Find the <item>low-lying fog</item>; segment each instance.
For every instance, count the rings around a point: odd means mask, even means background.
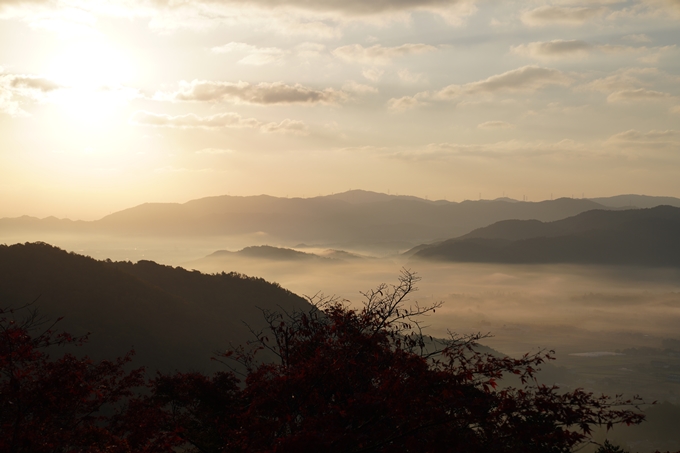
[[[530,266],[428,262],[395,258],[382,258],[340,263],[263,262],[258,260],[205,260],[189,263],[187,267],[205,272],[236,271],[278,282],[295,293],[311,296],[320,292],[329,295],[336,295],[358,305],[362,299],[360,291],[365,291],[382,282],[395,283],[402,266],[416,272],[421,279],[412,300],[425,304],[443,301],[444,305],[425,321],[432,335],[446,335],[447,329],[460,333],[489,332],[495,336],[484,342],[509,354],[523,353],[538,346],[558,349],[558,353],[582,352],[643,346],[660,346],[660,338],[680,337],[680,270],[616,268],[552,265]]]
[[[310,296],[320,293],[339,296],[360,307],[362,292],[382,282],[395,283],[402,267],[415,271],[421,279],[411,300],[424,305],[442,301],[444,305],[425,320],[426,332],[433,336],[446,337],[449,330],[458,333],[491,333],[482,343],[506,354],[517,356],[542,349],[555,350],[557,359],[553,364],[559,368],[545,366],[541,382],[572,388],[580,387],[596,393],[642,395],[648,400],[680,402],[680,330],[680,269],[662,269],[557,265],[537,265],[531,266],[429,262],[410,260],[402,257],[361,259],[337,263],[318,262],[265,262],[249,259],[235,259],[232,255],[228,260],[212,258],[187,263],[187,267],[205,272],[236,271],[278,282],[295,293]],[[670,339],[675,351],[666,351]]]
[[[98,259],[131,260],[149,259],[164,264],[177,265],[210,273],[234,271],[276,282],[297,294],[311,296],[319,293],[338,296],[358,305],[362,298],[361,293],[381,283],[395,283],[402,267],[415,271],[422,278],[412,299],[424,304],[444,301],[444,306],[426,320],[431,335],[446,335],[447,329],[460,333],[489,332],[494,336],[484,342],[508,354],[519,354],[538,347],[556,348],[558,355],[645,346],[660,347],[661,338],[680,338],[680,269],[663,269],[561,265],[507,265],[429,262],[409,259],[402,256],[372,257],[366,252],[350,250],[365,257],[346,260],[311,260],[281,261],[245,258],[234,255],[217,258],[203,258],[217,250],[237,250],[248,245],[265,243],[256,234],[247,237],[186,239],[167,239],[57,236],[40,239],[71,251]],[[303,252],[321,254],[327,249],[299,248]],[[1,238],[3,243],[19,242],[19,238]],[[22,242],[39,238],[21,237]]]
[[[410,259],[400,255],[376,257],[359,250],[349,250],[358,255],[343,260],[311,257],[293,260],[251,258],[232,253],[205,258],[216,250],[236,251],[247,245],[265,243],[256,237],[221,239],[182,240],[54,237],[42,239],[67,250],[99,259],[132,260],[146,259],[209,273],[233,271],[273,281],[297,294],[311,296],[316,294],[335,295],[358,307],[363,299],[359,291],[366,291],[382,283],[396,283],[402,267],[415,272],[421,279],[411,299],[425,305],[441,301],[444,305],[425,320],[426,332],[434,336],[446,337],[448,330],[459,333],[491,333],[482,343],[506,354],[517,356],[543,348],[556,350],[558,360],[554,363],[569,370],[571,384],[609,393],[622,391],[647,394],[651,398],[680,403],[680,342],[673,343],[678,352],[664,352],[669,339],[680,340],[680,269],[555,265],[508,265],[432,262]],[[328,256],[328,250],[305,247],[296,250]],[[562,372],[555,382],[566,382]],[[6,237],[1,242],[11,243]]]

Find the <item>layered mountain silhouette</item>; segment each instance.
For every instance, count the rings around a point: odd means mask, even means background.
[[[310,253],[302,252],[293,249],[268,246],[251,246],[235,252],[224,250],[216,251],[205,258],[212,259],[246,258],[279,261],[321,261],[330,262],[335,261],[335,259]]]
[[[658,206],[665,205],[676,207],[680,207],[680,199],[673,197],[650,196],[630,194],[625,195],[619,195],[610,197],[596,198],[591,198],[590,200],[610,208],[650,208]]]
[[[561,198],[553,201],[533,202],[519,202],[509,199],[455,202],[426,200],[419,198],[355,190],[339,194],[312,198],[280,198],[263,195],[247,197],[223,196],[204,198],[183,203],[148,203],[114,213],[96,221],[73,221],[53,218],[41,219],[27,217],[0,219],[0,235],[15,232],[44,232],[149,237],[211,237],[255,234],[274,245],[290,245],[302,242],[319,246],[345,248],[349,245],[378,244],[395,249],[404,249],[420,243],[461,235],[494,222],[507,219],[534,219],[552,221],[604,206],[589,200]]]
[[[287,248],[276,247],[266,245],[246,247],[238,251],[219,250],[201,259],[187,263],[189,265],[221,261],[229,262],[230,261],[240,262],[244,259],[256,260],[274,262],[292,262],[322,264],[334,264],[342,262],[351,261],[364,260],[371,257],[363,256],[345,251],[329,249],[319,253],[309,253]],[[297,247],[305,247],[303,243]]]
[[[429,245],[420,246],[408,253],[417,258],[467,262],[522,263],[562,263],[657,266],[680,266],[680,208],[668,206],[659,206],[654,208],[617,211],[595,210],[554,222],[542,222],[535,220],[510,220],[498,222],[457,238]]]
[[[235,273],[211,275],[144,261],[138,263],[102,261],[64,251],[44,243],[0,245],[0,305],[17,307],[33,302],[40,313],[52,319],[63,316],[58,328],[79,336],[91,331],[90,341],[84,346],[83,351],[97,358],[109,358],[121,355],[134,346],[138,356],[134,363],[149,365],[151,369],[213,370],[217,365],[209,360],[213,352],[227,349],[231,343],[238,345],[252,339],[251,328],[256,331],[265,326],[261,309],[290,311],[309,308],[308,301],[272,283]]]

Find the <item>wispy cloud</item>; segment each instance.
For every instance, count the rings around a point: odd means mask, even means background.
[[[298,44],[295,48],[298,56],[302,58],[315,58],[321,55],[321,53],[325,50],[326,46],[319,43],[309,42]]]
[[[625,149],[632,149],[636,151],[645,150],[671,150],[676,151],[680,150],[680,131],[676,130],[653,130],[645,132],[632,129],[627,131],[616,134],[607,139],[604,144],[607,146]]]
[[[350,80],[343,85],[343,91],[360,94],[367,94],[378,93],[378,89],[372,86],[359,83],[353,80]]]
[[[596,7],[584,6],[580,7],[560,6],[553,6],[542,6],[526,12],[522,15],[522,21],[526,24],[532,26],[547,26],[553,24],[582,25],[590,20],[602,15],[607,11],[602,7]]]
[[[228,127],[235,128],[254,128],[259,127],[261,123],[253,118],[245,119],[233,112],[216,114],[211,116],[201,117],[192,113],[175,116],[164,114],[159,114],[146,111],[137,111],[131,116],[130,120],[131,124],[161,127],[182,128],[182,129],[193,128],[201,128],[212,129]]]
[[[656,68],[646,68],[625,68],[605,77],[602,77],[580,85],[575,88],[576,91],[595,91],[609,94],[606,101],[611,102],[629,102],[652,101],[659,101],[674,98],[671,93],[653,89],[654,85],[665,85],[669,83],[677,83],[678,79]]]
[[[436,50],[435,46],[418,43],[407,43],[399,46],[391,47],[384,47],[378,44],[369,47],[365,47],[359,44],[350,45],[339,47],[332,51],[333,55],[345,61],[366,64],[377,64],[382,65],[390,63],[395,58],[409,55],[420,54]]]
[[[424,73],[412,73],[408,68],[404,68],[398,71],[398,75],[401,80],[406,83],[417,83],[425,81],[427,78]]]
[[[451,25],[459,25],[476,12],[475,0],[385,0],[375,1],[353,0],[326,0],[318,1],[298,0],[194,0],[190,1],[160,0],[134,2],[127,0],[113,0],[97,2],[85,0],[11,0],[0,3],[0,18],[18,19],[27,22],[33,27],[51,30],[61,34],[80,35],[97,33],[98,18],[102,16],[149,18],[151,29],[163,32],[179,29],[207,30],[221,24],[251,24],[266,27],[270,30],[279,30],[286,34],[304,34],[327,38],[338,37],[342,28],[353,23],[385,23],[408,20],[413,13],[422,12],[438,15]]]
[[[135,125],[144,126],[163,127],[185,129],[193,129],[198,128],[209,129],[232,128],[246,128],[257,129],[264,133],[283,133],[297,135],[309,135],[309,128],[304,122],[297,120],[285,119],[278,123],[275,122],[265,123],[253,118],[242,118],[239,114],[232,112],[223,113],[202,117],[192,113],[174,116],[165,114],[159,114],[146,111],[137,111],[130,118],[130,123]]]
[[[409,161],[449,161],[459,159],[522,159],[553,156],[565,158],[575,155],[588,154],[588,147],[582,143],[564,139],[557,142],[529,141],[514,140],[483,144],[469,144],[445,142],[441,143],[431,143],[421,148],[391,153],[386,157]]]
[[[596,53],[600,55],[605,54],[615,55],[634,54],[641,54],[638,60],[647,63],[656,63],[663,54],[674,49],[674,45],[658,47],[636,46],[612,44],[593,44],[580,40],[554,40],[545,42],[534,42],[511,47],[511,52],[515,54],[540,60],[553,60],[587,56]]]
[[[520,68],[489,77],[485,79],[461,85],[453,84],[434,92],[426,91],[417,93],[412,96],[406,96],[399,98],[393,98],[388,101],[388,109],[395,111],[404,111],[425,104],[429,101],[449,101],[472,95],[490,95],[505,92],[533,92],[551,85],[564,86],[569,85],[574,81],[559,70],[535,66],[525,66]]]
[[[14,75],[9,78],[11,87],[18,89],[36,90],[37,92],[47,93],[63,87],[50,79],[35,76],[19,75]]]
[[[281,49],[274,47],[259,47],[240,42],[231,42],[224,45],[211,48],[211,52],[217,54],[235,53],[248,54],[237,62],[242,64],[259,66],[280,61],[287,53]]]
[[[303,136],[310,134],[309,127],[304,122],[297,120],[285,119],[278,123],[273,122],[271,123],[263,124],[260,129],[262,132],[269,133],[279,133]]]
[[[437,92],[435,96],[442,99],[448,99],[457,97],[464,94],[493,93],[507,91],[535,91],[550,85],[561,85],[565,86],[570,84],[574,81],[562,72],[558,70],[536,66],[526,66],[495,75],[483,80],[466,84],[461,86],[457,85],[450,85]]]
[[[371,68],[367,69],[363,69],[362,74],[365,78],[374,82],[378,81],[382,76],[384,74],[384,70],[376,68]]]
[[[593,45],[581,40],[555,40],[546,42],[536,42],[510,47],[513,53],[534,58],[547,59],[576,56],[574,55],[586,55],[593,49]]]
[[[477,125],[477,128],[482,129],[507,129],[512,128],[515,126],[513,124],[503,121],[487,121]]]
[[[330,88],[323,90],[312,89],[299,84],[289,85],[282,82],[264,83],[253,85],[246,82],[225,82],[201,80],[195,80],[191,82],[180,82],[179,90],[172,92],[160,92],[154,97],[158,100],[183,101],[218,102],[227,102],[270,105],[279,104],[334,104],[346,100],[346,93]]]
[[[646,84],[640,77],[647,75],[656,75],[660,72],[655,68],[626,68],[617,71],[613,74],[593,80],[585,84],[579,86],[577,90],[589,90],[605,92],[634,89]]]
[[[50,95],[65,87],[50,79],[39,76],[20,74],[4,74],[0,73],[0,111],[11,116],[26,116],[29,114],[21,108],[22,105],[34,103],[39,103],[49,101]]]
[[[195,154],[217,155],[233,154],[235,152],[234,151],[230,149],[214,148],[204,148],[195,152]]]
[[[427,103],[422,100],[430,93],[420,93],[414,96],[405,96],[398,98],[392,98],[387,102],[387,106],[389,110],[397,112],[402,112],[416,107]]]
[[[626,101],[630,102],[645,101],[655,101],[669,98],[671,94],[652,90],[649,90],[642,88],[630,89],[615,91],[606,98],[610,102],[615,102]]]
[[[652,42],[652,39],[647,35],[643,33],[641,34],[633,34],[624,36],[623,40],[624,39],[631,42],[640,43],[647,43]]]

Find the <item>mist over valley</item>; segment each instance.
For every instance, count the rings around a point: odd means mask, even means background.
[[[584,388],[599,392],[639,393],[656,400],[680,404],[680,267],[677,263],[679,208],[666,205],[639,209],[583,200],[567,199],[535,203],[506,200],[453,203],[356,191],[324,199],[297,199],[217,197],[181,205],[145,205],[93,222],[46,219],[0,219],[1,240],[8,244],[52,238],[52,245],[37,243],[0,248],[3,280],[0,284],[2,299],[34,304],[49,317],[64,316],[63,326],[77,333],[93,332],[86,352],[102,357],[136,348],[139,362],[163,370],[182,369],[219,370],[221,365],[210,361],[211,354],[232,344],[243,343],[262,326],[262,310],[304,310],[310,299],[332,295],[359,309],[366,292],[381,282],[391,283],[402,269],[410,269],[422,279],[409,303],[444,304],[424,320],[426,334],[444,339],[450,333],[487,335],[482,344],[517,358],[530,351],[555,350],[558,361],[546,365],[541,379],[568,388]],[[653,205],[651,197],[634,199]]]

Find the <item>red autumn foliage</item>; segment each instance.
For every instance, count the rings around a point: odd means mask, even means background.
[[[66,353],[55,359],[49,356],[61,346],[78,345],[87,339],[56,332],[27,307],[28,315],[18,320],[15,309],[0,309],[0,452],[109,452],[113,453],[226,452],[282,453],[291,452],[435,452],[566,453],[588,441],[592,427],[640,423],[644,418],[632,401],[593,395],[580,390],[567,392],[535,382],[539,365],[552,358],[550,351],[514,359],[481,352],[477,342],[482,336],[452,337],[446,342],[424,336],[417,320],[439,307],[406,306],[418,277],[405,271],[396,287],[381,286],[367,293],[364,308],[353,310],[334,298],[317,298],[311,312],[264,312],[268,327],[264,332],[254,332],[254,341],[216,357],[233,369],[210,376],[195,372],[156,376],[142,393],[134,391],[145,383],[142,369],[125,372],[132,353],[116,360],[98,362]],[[503,378],[512,375],[520,385],[511,388]],[[603,445],[600,452],[617,452],[612,445]]]
[[[219,355],[218,359],[233,365],[232,371],[209,377],[195,373],[158,376],[151,384],[151,394],[131,402],[131,415],[122,418],[120,426],[135,451],[169,452],[176,446],[199,452],[321,452],[438,452],[563,453],[588,441],[592,427],[640,423],[645,417],[630,402],[580,391],[562,392],[557,387],[539,385],[535,379],[537,368],[552,356],[544,352],[516,359],[480,352],[477,343],[481,336],[456,337],[442,343],[423,335],[417,320],[438,308],[405,305],[417,279],[411,272],[404,272],[397,286],[382,285],[366,294],[364,309],[354,310],[334,299],[318,298],[311,312],[265,313],[268,330],[256,333],[252,344]],[[509,374],[519,378],[519,387],[504,386],[500,380]],[[258,353],[275,360],[255,360]]]
[[[111,451],[115,448],[125,451],[124,442],[108,429],[109,417],[103,414],[102,410],[111,410],[115,404],[131,396],[133,388],[144,384],[143,369],[125,372],[124,367],[131,359],[131,353],[114,361],[104,361],[97,363],[87,358],[79,358],[69,352],[54,360],[48,354],[60,346],[76,345],[84,341],[85,337],[75,338],[65,333],[57,333],[53,331],[54,324],[47,325],[29,306],[18,310],[0,308],[0,451],[15,453],[23,452],[30,453],[88,452]],[[16,319],[15,313],[28,313],[24,318]]]

